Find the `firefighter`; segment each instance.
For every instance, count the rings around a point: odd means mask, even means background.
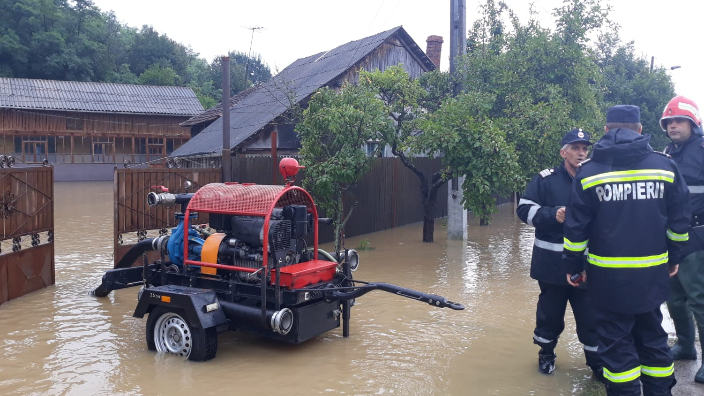
[[[577,286],[571,279],[572,274],[581,274],[581,280],[586,280],[599,337],[598,352],[608,395],[641,396],[641,382],[645,396],[670,395],[675,382],[673,359],[667,343],[667,334],[662,327],[661,305],[669,296],[669,277],[677,273],[683,246],[688,238],[690,212],[687,187],[674,161],[664,154],[653,151],[649,144],[650,135],[641,136],[640,111],[637,106],[620,105],[608,108],[604,135],[594,146],[591,159],[582,163],[576,174],[567,208],[564,229],[564,264],[568,283]],[[583,272],[583,256],[587,252],[587,272]]]
[[[519,202],[517,213],[520,219],[528,225],[535,227],[535,233],[530,274],[532,278],[537,280],[540,290],[537,306],[536,325],[532,341],[540,347],[538,365],[540,373],[550,374],[554,371],[556,358],[555,347],[565,326],[564,318],[567,304],[569,300],[575,319],[578,338],[583,345],[587,365],[591,367],[597,379],[601,378],[601,369],[598,361],[597,350],[598,338],[593,323],[592,311],[585,288],[574,289],[565,281],[562,260],[563,225],[567,203],[574,174],[580,163],[587,158],[588,148],[591,144],[589,134],[581,129],[573,129],[562,138],[560,154],[564,161],[557,167],[545,169],[532,179]]]
[[[702,244],[704,237],[704,133],[702,127],[702,118],[695,102],[682,96],[677,96],[670,101],[665,108],[660,122],[661,126],[673,142],[664,149],[676,162],[689,189],[692,217],[690,237],[677,275],[670,279],[670,287],[671,295],[667,302],[668,310],[674,323],[678,341],[672,348],[673,360],[697,360],[695,344],[695,326],[692,316],[694,312],[699,331],[700,344],[704,345],[704,248]],[[695,382],[704,383],[704,363],[695,376]]]

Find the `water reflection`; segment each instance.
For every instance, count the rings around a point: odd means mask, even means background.
[[[369,281],[384,281],[445,296],[468,306],[464,312],[442,310],[386,293],[374,292],[358,299],[353,311],[350,339],[341,337],[341,328],[297,346],[280,344],[250,335],[229,332],[220,334],[217,358],[209,362],[195,363],[149,352],[145,342],[145,320],[131,317],[136,304],[136,289],[120,290],[101,300],[86,295],[98,283],[103,272],[112,266],[112,183],[56,183],[56,285],[0,306],[0,395],[220,395],[224,392],[251,395],[285,394],[290,395],[580,395],[597,386],[589,379],[571,317],[557,350],[557,371],[552,377],[537,374],[537,349],[531,342],[538,285],[528,277],[533,230],[517,221],[510,205],[501,209],[489,227],[470,226],[468,241],[446,241],[442,219],[436,225],[435,244],[420,243],[422,228],[420,224],[348,239],[348,247],[358,246],[363,237],[376,249],[360,252],[361,264],[354,277]]]

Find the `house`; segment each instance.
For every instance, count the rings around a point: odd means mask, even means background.
[[[312,94],[321,87],[341,87],[344,82],[356,83],[361,69],[369,71],[384,70],[391,66],[401,64],[411,77],[416,78],[425,72],[435,69],[440,60],[441,36],[431,36],[428,40],[428,47],[434,49],[434,60],[430,59],[401,26],[369,37],[347,43],[330,50],[296,60],[269,81],[232,97],[230,101],[230,148],[234,156],[263,155],[290,155],[299,153],[300,143],[294,130],[295,125],[289,120],[289,110],[294,103],[304,107]],[[223,147],[222,105],[219,105],[180,124],[190,127],[193,138],[169,155],[175,157],[189,157],[192,161],[219,162]]]
[[[203,108],[191,88],[68,81],[59,81],[12,78],[0,78],[0,154],[14,157],[17,163],[40,163],[46,160],[55,167],[54,174],[55,181],[100,180],[112,180],[114,167],[129,163],[136,164],[159,161],[190,139],[189,129],[178,126],[180,123],[202,112]]]

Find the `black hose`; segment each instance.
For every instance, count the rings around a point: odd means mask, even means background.
[[[131,248],[127,252],[114,267],[114,269],[124,268],[128,268],[143,254],[149,251],[156,250],[153,243],[156,238],[148,238],[140,241]],[[100,285],[90,292],[90,295],[97,297],[105,297],[113,290],[108,290],[105,284],[105,275]]]
[[[127,252],[114,267],[115,269],[120,268],[126,268],[131,267],[136,260],[144,253],[149,251],[156,250],[153,246],[153,242],[155,238],[149,238],[141,241],[136,244],[129,250]]]

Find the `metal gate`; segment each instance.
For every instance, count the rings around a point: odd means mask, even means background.
[[[53,167],[30,167],[26,168],[0,168],[0,304],[55,283],[53,189]]]
[[[179,207],[164,208],[166,207],[150,208],[147,204],[147,194],[154,190],[154,186],[164,186],[174,193],[194,192],[205,184],[221,182],[221,169],[184,169],[162,168],[132,169],[115,169],[114,175],[114,263],[117,264],[127,251],[137,242],[147,238],[168,234],[168,229],[177,225],[175,214]],[[206,223],[208,218],[206,214],[201,214],[195,223]],[[192,187],[186,191],[185,181],[191,181]]]

